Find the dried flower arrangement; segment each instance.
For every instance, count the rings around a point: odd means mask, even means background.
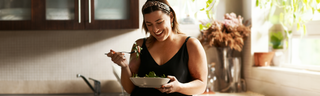
[[[237,17],[235,13],[232,13],[228,14],[228,13],[224,15],[225,20],[223,21],[219,21],[213,20],[210,27],[205,30],[201,31],[202,34],[199,39],[204,44],[206,44],[210,46],[221,47],[229,47],[238,51],[241,52],[244,44],[244,40],[248,37],[251,31],[251,27],[249,26],[245,26],[242,22],[243,18],[240,16]]]

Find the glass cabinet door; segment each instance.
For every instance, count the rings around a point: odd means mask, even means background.
[[[123,20],[128,19],[128,11],[129,5],[127,1],[128,0],[95,0],[94,5],[94,19],[97,20]]]
[[[85,11],[86,16],[85,21],[89,21],[85,23],[86,29],[124,29],[139,28],[139,0],[88,0],[88,10]]]
[[[74,16],[75,12],[75,4],[74,0],[46,0],[46,20],[74,20],[75,14]]]
[[[80,1],[82,0],[43,0],[46,2],[42,2],[45,4],[44,12],[45,16],[41,18],[43,18],[44,19],[45,29],[49,30],[62,29],[84,29],[84,25],[85,25],[82,19],[83,15],[82,17],[81,7],[84,7],[82,2]],[[39,1],[40,3],[40,0]]]
[[[102,29],[126,29],[139,28],[139,0],[0,0],[0,30],[68,30],[91,29],[97,30]]]
[[[31,0],[0,0],[0,21],[14,21],[27,20],[31,20]]]

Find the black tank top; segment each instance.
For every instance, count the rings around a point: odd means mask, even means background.
[[[155,62],[153,58],[147,49],[146,44],[146,40],[145,38],[142,46],[143,50],[141,51],[140,60],[141,58],[141,63],[139,67],[138,73],[137,73],[139,77],[143,77],[150,72],[153,71],[158,75],[160,75],[165,74],[166,76],[171,75],[171,76],[175,76],[179,82],[184,83],[186,83],[192,81],[192,79],[191,75],[189,71],[188,64],[188,59],[189,59],[187,47],[186,43],[187,41],[190,37],[188,37],[177,53],[168,61],[164,64],[163,65],[159,65]],[[132,90],[131,96],[189,96],[177,92],[168,94],[166,93],[161,93],[158,89],[152,88],[141,88],[137,86],[136,85],[133,91]]]

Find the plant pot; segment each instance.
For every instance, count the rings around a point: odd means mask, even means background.
[[[285,60],[284,57],[284,50],[282,49],[274,49],[273,52],[275,53],[272,60],[273,61],[273,65],[276,66],[281,66],[281,64],[283,64]]]
[[[260,67],[263,66],[270,66],[271,60],[272,60],[275,53],[276,52],[258,52],[254,53],[254,66]]]

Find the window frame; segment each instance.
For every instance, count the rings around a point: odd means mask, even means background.
[[[287,56],[286,63],[281,65],[281,67],[291,68],[298,69],[314,71],[320,71],[320,65],[313,65],[301,64],[292,62],[292,53],[294,50],[292,48],[292,43],[293,43],[292,39],[297,38],[301,38],[301,35],[304,35],[299,32],[301,31],[293,30],[292,37],[289,41],[288,51],[287,49],[285,54],[286,58]],[[320,26],[320,20],[312,20],[314,21],[310,21],[306,24],[307,30],[307,35],[303,36],[303,38],[315,38],[319,39],[320,37],[320,31],[316,28]],[[293,28],[296,29],[296,27]]]

